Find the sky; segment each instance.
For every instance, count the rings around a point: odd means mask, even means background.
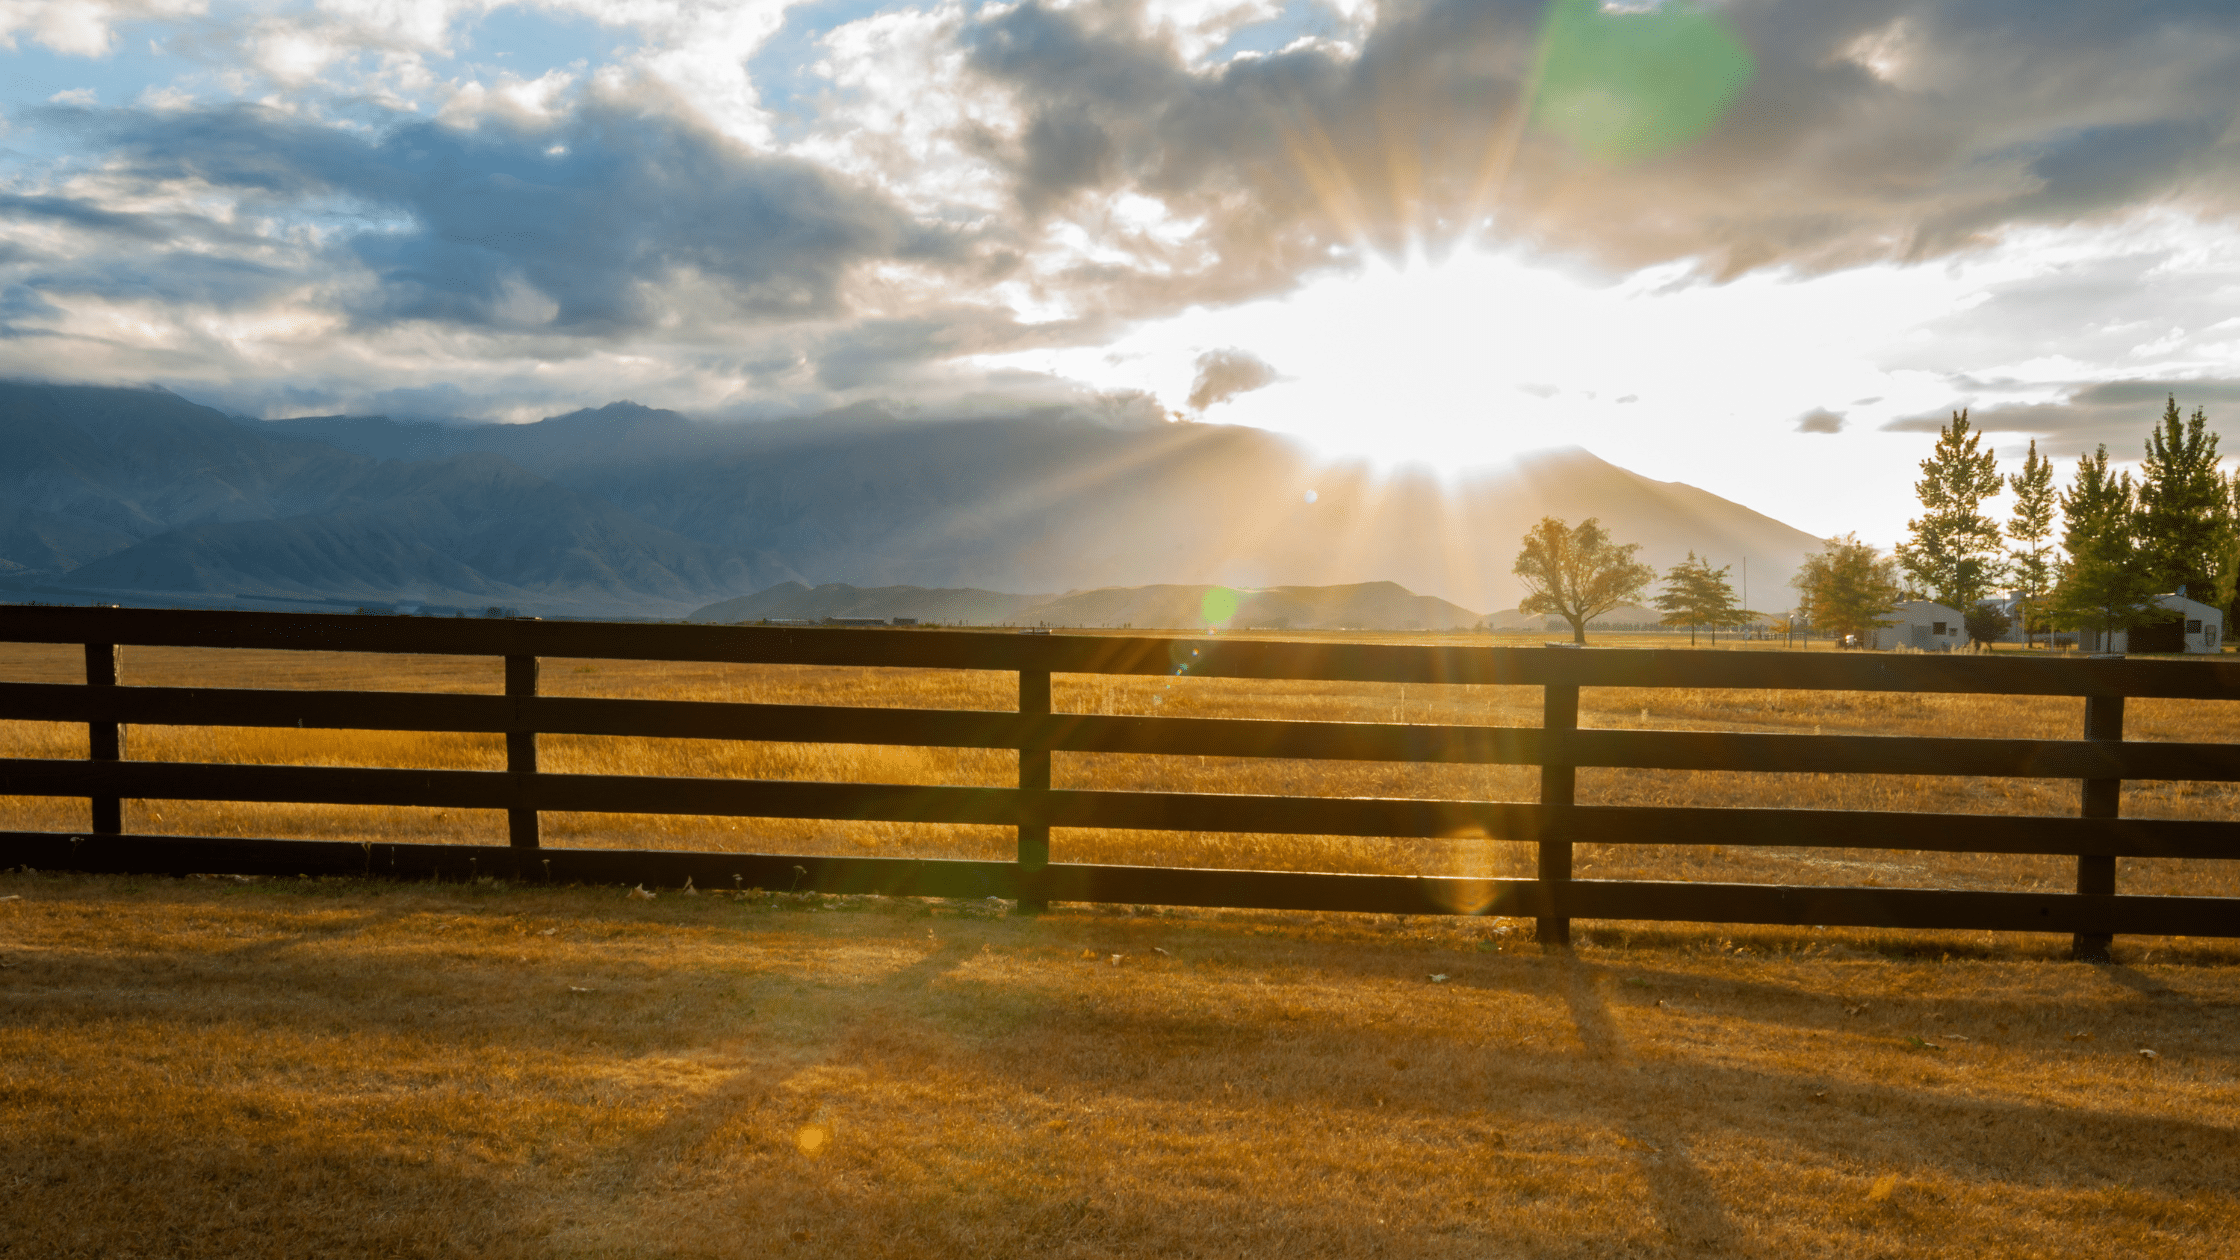
[[[869,403],[927,417],[1059,405],[1117,424],[1233,423],[1291,434],[1335,456],[1458,471],[1571,444],[1650,477],[1691,482],[1822,536],[1901,537],[1918,463],[1953,410],[1965,407],[2012,467],[2029,440],[2066,461],[2100,443],[2130,461],[2169,393],[2225,431],[2240,413],[2240,6],[2220,1],[1822,0],[1185,0],[880,4],[873,0],[312,0],[0,0],[0,376],[162,386],[248,416],[365,412],[521,421],[620,399],[746,422]]]

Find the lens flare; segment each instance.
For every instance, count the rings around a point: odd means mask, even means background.
[[[1658,4],[1620,6],[1603,0],[1555,0],[1541,31],[1532,119],[1540,127],[1567,140],[1589,158],[1611,162],[1637,162],[1678,148],[1702,136],[1722,117],[1754,76],[1753,56],[1717,17],[1681,0]]]
[[[1224,587],[1212,587],[1206,591],[1201,601],[1201,617],[1209,628],[1225,625],[1236,615],[1240,604],[1239,594],[1235,590]]]
[[[831,1144],[832,1132],[828,1125],[818,1122],[801,1127],[795,1135],[795,1146],[802,1155],[813,1158],[821,1156]]]

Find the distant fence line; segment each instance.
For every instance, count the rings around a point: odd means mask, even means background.
[[[15,606],[0,608],[0,641],[84,644],[85,684],[0,683],[0,718],[88,724],[88,759],[0,759],[0,795],[88,797],[93,826],[82,834],[0,831],[0,865],[100,871],[363,874],[671,883],[1017,899],[1029,911],[1055,901],[1535,917],[1545,941],[1567,941],[1572,918],[2061,932],[2083,957],[2104,956],[2112,934],[2240,935],[2240,898],[2118,895],[2116,858],[2240,859],[2240,822],[2118,818],[2122,779],[2240,781],[2240,745],[2124,741],[2125,698],[2240,699],[2240,662],[1499,647],[836,628],[748,627]],[[2082,738],[2045,740],[1580,729],[1580,687],[1930,692],[2084,697]],[[1051,678],[1055,673],[1540,687],[1544,710],[1538,727],[1125,716],[1052,711]],[[1573,879],[1572,850],[1577,843],[1850,848],[2075,856],[2076,892],[2048,893]],[[978,711],[540,696],[540,657],[1001,671],[1018,677],[1016,710]],[[2077,817],[1575,804],[1577,767],[2079,779]],[[540,733],[1017,750],[1017,787],[928,786],[543,773],[536,765]],[[1050,863],[1051,827],[1423,838],[1476,835],[1537,845],[1537,879],[1391,876]],[[1060,751],[1540,766],[1538,802],[1052,789],[1051,757]],[[541,847],[537,818],[545,810],[995,825],[1017,829],[1014,862]],[[504,695],[134,686],[119,681],[118,645],[500,656]],[[122,732],[132,724],[503,733],[507,770],[465,771],[127,761]],[[506,809],[510,845],[439,845],[127,835],[121,829],[124,798]]]

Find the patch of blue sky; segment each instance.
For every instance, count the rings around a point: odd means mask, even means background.
[[[164,28],[134,25],[123,29],[108,55],[92,57],[56,52],[19,34],[14,50],[0,49],[0,179],[11,181],[73,165],[88,155],[84,130],[70,123],[77,112],[133,106],[147,89],[199,77],[201,66],[150,43]]]
[[[0,109],[14,115],[27,106],[42,105],[65,93],[81,104],[111,108],[133,104],[149,86],[166,86],[182,76],[198,73],[202,67],[165,49],[160,41],[168,29],[152,24],[131,24],[121,29],[109,54],[97,57],[60,53],[39,44],[19,32],[14,50],[0,49]]]
[[[1209,58],[1215,64],[1226,62],[1241,54],[1266,54],[1278,52],[1303,38],[1323,38],[1335,35],[1343,28],[1342,20],[1334,9],[1315,0],[1287,0],[1282,10],[1274,18],[1237,29]]]
[[[638,35],[631,27],[605,24],[584,15],[558,13],[523,5],[508,5],[493,9],[461,30],[452,42],[453,60],[430,59],[431,68],[445,74],[451,66],[482,71],[499,71],[530,81],[554,70],[583,66],[589,70],[629,55],[639,47]]]
[[[762,106],[771,113],[774,128],[782,140],[796,140],[810,129],[822,112],[819,104],[838,89],[811,69],[824,55],[821,39],[837,28],[886,12],[905,10],[914,6],[887,0],[809,0],[788,8],[783,25],[747,61],[746,70]]]

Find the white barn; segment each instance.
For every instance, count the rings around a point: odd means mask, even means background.
[[[1987,600],[2009,618],[2009,627],[1996,642],[2015,644],[2032,643],[2042,647],[2054,648],[2075,647],[2083,636],[2073,630],[2054,631],[2042,629],[2033,636],[2025,636],[2025,599],[2021,595],[2011,594]],[[2042,616],[2047,597],[2041,596],[2037,602]]]
[[[1947,606],[1930,601],[1901,601],[1877,620],[1891,623],[1876,627],[1867,638],[1866,646],[1874,650],[1889,650],[1906,647],[1927,651],[1951,651],[1966,647],[1967,640],[1962,613]]]
[[[2079,633],[2080,648],[2088,652],[2209,654],[2222,652],[2223,637],[2223,610],[2176,594],[2155,596],[2154,603],[2179,613],[2179,618],[2170,621],[2106,634],[2087,629]]]

